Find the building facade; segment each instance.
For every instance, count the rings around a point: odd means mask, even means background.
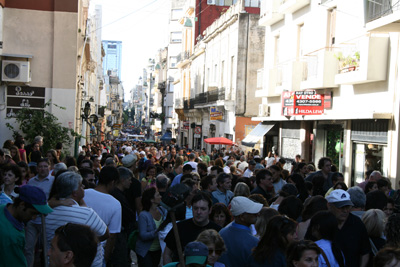
[[[114,71],[116,72],[118,77],[121,78],[121,72],[122,50],[122,42],[120,41],[106,40],[102,40],[103,47],[105,52],[105,57],[103,61],[103,67],[104,75],[108,75],[107,71]]]
[[[294,1],[262,0],[261,7],[260,25],[265,26],[265,48],[264,67],[259,70],[259,82],[262,86],[255,95],[263,100],[259,107],[259,115],[252,119],[259,122],[264,129],[257,134],[264,148],[264,156],[274,148],[280,153],[281,157],[293,159],[297,153],[308,162],[312,161],[317,162],[320,157],[327,156],[331,157],[338,170],[344,173],[347,184],[354,184],[364,180],[365,172],[369,170],[380,170],[383,175],[392,179],[392,186],[396,185],[399,168],[398,144],[399,138],[399,96],[396,91],[398,86],[399,36],[400,28],[393,20],[393,16],[399,18],[399,12],[389,8],[391,1],[383,1],[390,12],[382,12],[384,8],[373,1],[356,1],[334,0],[329,1],[303,0]]]

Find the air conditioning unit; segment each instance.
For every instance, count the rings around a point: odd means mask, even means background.
[[[207,0],[207,5],[215,5],[216,4],[216,0]]]
[[[26,61],[19,61],[3,60],[2,63],[2,81],[11,82],[15,82],[26,83],[31,81],[30,72],[30,62]]]
[[[269,116],[270,112],[269,108],[271,108],[267,105],[263,104],[259,104],[259,117],[265,117]]]

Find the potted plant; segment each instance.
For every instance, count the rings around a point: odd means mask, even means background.
[[[339,63],[339,69],[340,73],[345,73],[353,71],[357,71],[359,67],[360,58],[360,54],[358,51],[353,54],[354,55],[349,55],[345,57],[342,52],[340,52],[336,55],[334,56],[338,59]]]

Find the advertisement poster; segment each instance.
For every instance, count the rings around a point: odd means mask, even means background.
[[[314,91],[294,91],[290,92],[282,92],[282,115],[285,116],[308,115],[322,115],[324,112],[324,95],[318,94]]]
[[[211,107],[210,110],[210,119],[211,121],[216,120],[223,120],[223,112],[219,111],[216,107]]]
[[[182,130],[189,130],[189,121],[183,121]]]

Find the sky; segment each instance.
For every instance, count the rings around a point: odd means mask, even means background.
[[[122,56],[121,79],[125,92],[125,102],[130,98],[130,91],[137,83],[140,76],[142,76],[143,70],[146,66],[149,58],[154,58],[158,50],[167,46],[168,34],[168,30],[169,0],[90,0],[90,10],[92,15],[96,5],[102,5],[102,40],[109,40],[122,41]]]

